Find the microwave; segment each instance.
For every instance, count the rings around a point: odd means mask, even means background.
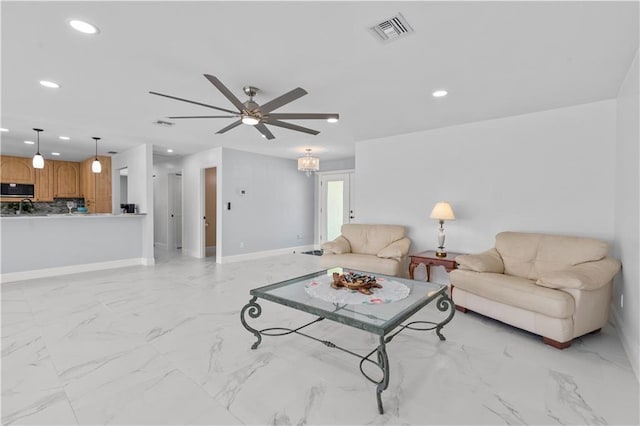
[[[0,196],[3,197],[26,198],[34,198],[35,190],[34,192],[35,187],[34,184],[8,183],[0,183]]]

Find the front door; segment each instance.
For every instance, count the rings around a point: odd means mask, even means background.
[[[354,173],[338,173],[334,174],[325,174],[320,176],[320,186],[319,237],[319,244],[332,240],[340,235],[341,226],[346,223],[350,223],[355,217],[352,207],[352,187],[354,179]]]

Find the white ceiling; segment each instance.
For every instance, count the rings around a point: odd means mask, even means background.
[[[91,156],[95,148],[91,136],[100,136],[99,152],[120,151],[144,143],[153,143],[158,154],[172,148],[177,156],[221,146],[295,159],[309,146],[324,160],[353,156],[355,142],[369,139],[613,98],[638,48],[638,2],[415,2],[382,1],[332,2],[12,2],[2,1],[1,126],[11,130],[2,134],[2,154],[32,156],[36,148],[22,142],[36,137],[32,127],[42,127],[41,152],[49,159],[53,150],[63,154],[57,159],[80,160]],[[234,119],[181,120],[169,129],[152,123],[171,115],[217,115],[215,110],[153,96],[147,91],[155,91],[231,109],[232,105],[203,76],[204,72],[216,76],[243,101],[242,87],[249,84],[262,89],[255,99],[260,104],[299,86],[309,93],[276,112],[338,112],[342,120],[336,125],[319,120],[289,121],[321,131],[317,137],[271,126],[276,139],[267,142],[254,128],[242,125],[222,135],[214,134]],[[375,39],[368,28],[400,12],[404,15],[416,33],[386,44]],[[66,22],[73,17],[95,23],[102,32],[92,37],[72,30]],[[61,83],[61,89],[46,89],[37,83],[44,78]],[[430,94],[441,87],[450,91],[446,98],[435,99]],[[58,135],[71,136],[71,142],[60,141]]]

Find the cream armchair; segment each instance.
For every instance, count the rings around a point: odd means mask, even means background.
[[[323,253],[321,264],[325,267],[341,267],[374,273],[395,276],[404,276],[406,272],[406,260],[411,242],[409,238],[405,237],[405,230],[404,226],[390,225],[346,224],[341,227],[341,235],[332,241],[322,245]]]
[[[593,239],[529,233],[504,232],[497,235],[495,247],[480,254],[457,256],[456,261],[460,267],[450,273],[453,300],[458,310],[464,312],[471,310],[542,336],[545,343],[561,349],[568,347],[574,338],[599,330],[608,321],[612,280],[619,271],[621,266],[618,260],[608,257],[609,245],[605,242]]]

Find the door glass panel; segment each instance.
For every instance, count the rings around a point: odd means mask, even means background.
[[[327,184],[327,240],[330,241],[338,237],[340,234],[341,227],[344,219],[344,181],[329,181]]]

